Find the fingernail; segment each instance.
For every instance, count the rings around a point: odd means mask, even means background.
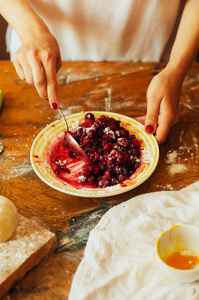
[[[56,110],[58,106],[56,102],[54,102],[51,104],[53,109]]]
[[[145,131],[150,134],[154,132],[154,126],[152,125],[148,125],[145,127]]]

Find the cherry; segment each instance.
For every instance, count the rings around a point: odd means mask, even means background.
[[[78,182],[83,183],[87,183],[95,187],[103,188],[121,183],[131,176],[141,164],[139,159],[140,155],[140,142],[134,134],[130,134],[128,130],[121,126],[121,122],[105,115],[101,115],[97,120],[92,113],[86,113],[84,120],[79,126],[76,131],[71,133],[76,140],[84,150],[90,160],[90,164],[84,166],[78,175]],[[57,165],[57,172],[63,171],[67,172],[63,163],[58,157],[55,161]],[[72,159],[76,157],[72,151],[69,151],[69,155]],[[64,138],[64,147],[69,148]]]
[[[139,148],[140,146],[140,141],[138,139],[135,138],[134,137],[133,142],[135,146],[135,147]]]
[[[94,120],[90,119],[86,119],[84,123],[84,127],[87,127],[85,128],[90,127],[94,124]]]
[[[117,142],[117,146],[118,145],[121,147],[127,148],[129,143],[128,139],[124,137],[120,138],[118,138]]]
[[[110,186],[110,181],[108,180],[104,177],[100,178],[100,179],[98,183],[98,187],[100,188],[104,188]]]
[[[90,113],[86,113],[85,118],[85,120],[89,119],[95,121],[95,117],[92,113],[88,112]]]

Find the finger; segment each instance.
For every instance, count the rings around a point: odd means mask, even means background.
[[[171,124],[169,120],[169,116],[166,114],[162,115],[161,114],[159,124],[157,128],[155,137],[158,143],[159,144],[163,143],[166,139],[170,129],[171,125]]]
[[[30,64],[25,64],[27,65],[23,65],[23,69],[25,77],[27,83],[33,85],[34,83],[33,77],[33,73],[32,68]]]
[[[42,66],[41,62],[35,62],[32,67],[33,76],[34,84],[41,98],[47,99],[48,98],[47,89],[47,85],[46,78],[43,66]]]
[[[148,133],[152,134],[155,132],[158,125],[158,119],[160,107],[160,103],[162,99],[160,98],[155,98],[150,95],[148,95],[147,100],[147,112],[145,120],[145,131]]]
[[[57,59],[56,67],[56,71],[57,73],[60,68],[61,68],[62,64],[61,56],[59,55]]]
[[[145,123],[146,116],[142,116],[138,117],[134,118],[134,119],[144,125]]]
[[[23,67],[18,62],[14,61],[13,62],[14,66],[18,75],[21,80],[25,80],[25,75],[24,74]]]
[[[13,62],[18,74],[20,78],[20,79],[25,80],[30,84],[33,84],[33,79],[32,68],[30,64],[28,63],[26,55],[24,56],[22,56],[22,54],[19,49],[14,55],[13,58]]]
[[[45,67],[45,72],[47,87],[47,93],[50,105],[52,108],[53,109],[57,109],[59,104],[58,97],[57,85],[56,72],[56,64],[55,60],[51,60]]]

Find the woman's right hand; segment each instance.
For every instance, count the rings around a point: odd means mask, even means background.
[[[61,59],[59,47],[57,42],[53,35],[50,32],[47,27],[43,30],[37,36],[33,35],[29,36],[22,40],[22,45],[13,57],[13,62],[18,75],[21,80],[26,80],[28,84],[34,84],[41,98],[48,99],[51,107],[56,110],[58,106],[58,96],[56,74],[61,66]]]
[[[58,106],[58,98],[56,74],[61,66],[61,58],[58,44],[56,40],[49,30],[45,23],[36,12],[28,0],[0,0],[0,12],[5,19],[15,31],[21,41],[22,45],[13,57],[13,62],[20,79],[25,80],[30,84],[34,84],[39,94],[43,98],[48,99],[51,106],[55,110]]]

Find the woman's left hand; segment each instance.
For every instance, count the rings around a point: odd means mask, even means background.
[[[147,93],[147,112],[146,116],[135,118],[140,122],[145,125],[145,130],[147,133],[154,134],[156,139],[159,145],[165,141],[171,127],[179,121],[179,112],[178,110],[180,94],[181,93],[182,81],[176,72],[172,70],[169,66],[168,66],[153,78],[148,88]]]

